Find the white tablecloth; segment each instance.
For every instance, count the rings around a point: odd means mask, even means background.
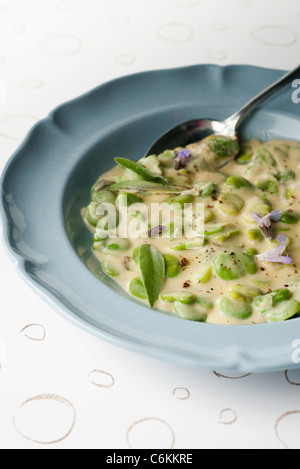
[[[300,448],[300,401],[300,372],[248,376],[233,380],[209,371],[196,371],[147,358],[115,347],[92,337],[63,320],[32,292],[18,275],[1,244],[0,250],[1,305],[0,324],[0,448],[182,448]],[[110,79],[139,71],[204,63],[231,64],[249,64],[290,70],[299,63],[299,45],[300,6],[298,0],[27,0],[0,0],[0,163],[1,169],[32,125],[59,104],[77,96]]]

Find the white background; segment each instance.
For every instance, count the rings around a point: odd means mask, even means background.
[[[207,371],[195,371],[140,356],[107,344],[82,332],[60,318],[32,292],[18,275],[1,244],[0,251],[1,310],[0,319],[1,358],[0,385],[0,448],[171,448],[269,448],[300,447],[300,414],[294,412],[300,410],[300,372],[248,376],[241,379],[229,379]],[[250,64],[282,69],[291,69],[299,63],[300,40],[299,36],[300,10],[299,0],[19,0],[0,0],[0,167],[4,165],[34,123],[45,116],[58,104],[75,97],[112,78],[138,71],[202,63],[233,64]],[[40,444],[55,441],[51,446]],[[287,413],[276,425],[276,421]]]

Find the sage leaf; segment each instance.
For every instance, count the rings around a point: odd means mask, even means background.
[[[162,176],[156,174],[148,170],[147,168],[140,164],[124,158],[115,158],[116,163],[117,163],[123,167],[130,170],[134,172],[140,176],[146,181],[148,181],[161,184],[166,185],[170,184],[170,181],[166,178]]]
[[[111,191],[140,192],[162,193],[169,194],[180,194],[183,192],[191,189],[190,187],[170,185],[166,185],[158,184],[147,181],[125,181],[114,184],[110,188]]]
[[[165,261],[163,257],[160,253],[154,246],[145,244],[139,248],[139,264],[142,275],[144,285],[148,300],[152,309],[157,299],[158,299],[161,292],[165,277],[166,272]]]

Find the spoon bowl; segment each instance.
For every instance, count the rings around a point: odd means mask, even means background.
[[[201,140],[212,135],[226,135],[225,130],[225,123],[211,119],[199,119],[197,120],[191,120],[181,124],[173,128],[161,136],[149,149],[146,156],[155,155],[159,154],[166,150],[179,147],[183,147]]]
[[[248,103],[241,109],[234,114],[223,121],[219,121],[207,118],[202,118],[191,120],[187,122],[179,124],[168,131],[158,138],[150,147],[145,156],[157,155],[167,150],[174,149],[178,147],[183,147],[196,142],[213,135],[221,135],[238,139],[239,129],[243,121],[253,113],[264,101],[289,84],[295,79],[300,77],[300,65],[294,70],[285,75],[279,80],[263,91]],[[231,161],[227,160],[225,164],[223,163],[219,168],[223,167]]]

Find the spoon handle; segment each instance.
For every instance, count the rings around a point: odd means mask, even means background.
[[[248,117],[257,107],[274,94],[281,89],[292,82],[294,79],[299,78],[300,80],[300,65],[296,69],[290,72],[259,94],[242,108],[230,117],[225,121],[226,127],[232,135],[232,133],[237,133],[240,126],[246,117]]]

